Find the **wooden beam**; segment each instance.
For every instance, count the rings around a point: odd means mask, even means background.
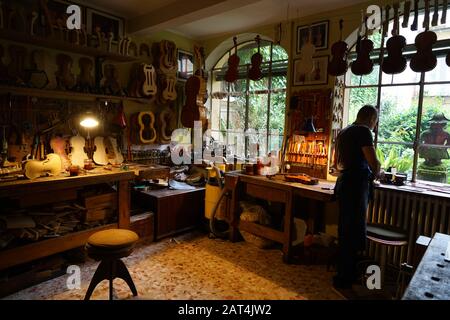
[[[129,20],[128,23],[128,32],[134,34],[142,34],[155,32],[181,25],[219,14],[257,2],[262,0],[249,0],[245,1],[239,0],[199,0],[193,1],[179,0],[153,11]]]

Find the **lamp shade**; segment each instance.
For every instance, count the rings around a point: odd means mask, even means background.
[[[93,112],[88,112],[81,116],[81,118],[80,125],[86,128],[92,128],[97,127],[99,123],[95,116],[91,113]]]

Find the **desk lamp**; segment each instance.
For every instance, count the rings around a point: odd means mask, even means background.
[[[92,159],[93,152],[94,150],[90,136],[90,132],[89,129],[97,127],[99,123],[95,116],[94,115],[91,111],[87,111],[81,118],[80,125],[86,129],[87,133],[87,153],[90,159]]]

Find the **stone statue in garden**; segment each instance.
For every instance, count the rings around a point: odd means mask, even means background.
[[[445,148],[422,146],[419,149],[419,157],[426,160],[419,166],[418,173],[418,179],[446,183],[447,181],[447,170],[446,165],[442,164],[442,159],[450,159],[447,149]],[[430,128],[422,133],[420,137],[420,142],[423,144],[429,144],[445,146],[450,146],[450,134],[446,130],[447,124],[450,120],[445,117],[443,113],[433,115],[433,116],[429,121]]]

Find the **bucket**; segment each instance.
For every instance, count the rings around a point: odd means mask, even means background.
[[[212,215],[212,211],[214,207],[219,199],[222,189],[218,186],[207,183],[205,187],[205,216],[207,219],[211,219]],[[215,218],[218,220],[224,220],[225,218],[223,212],[223,206],[224,202],[222,200],[222,202],[218,209],[217,210]]]

